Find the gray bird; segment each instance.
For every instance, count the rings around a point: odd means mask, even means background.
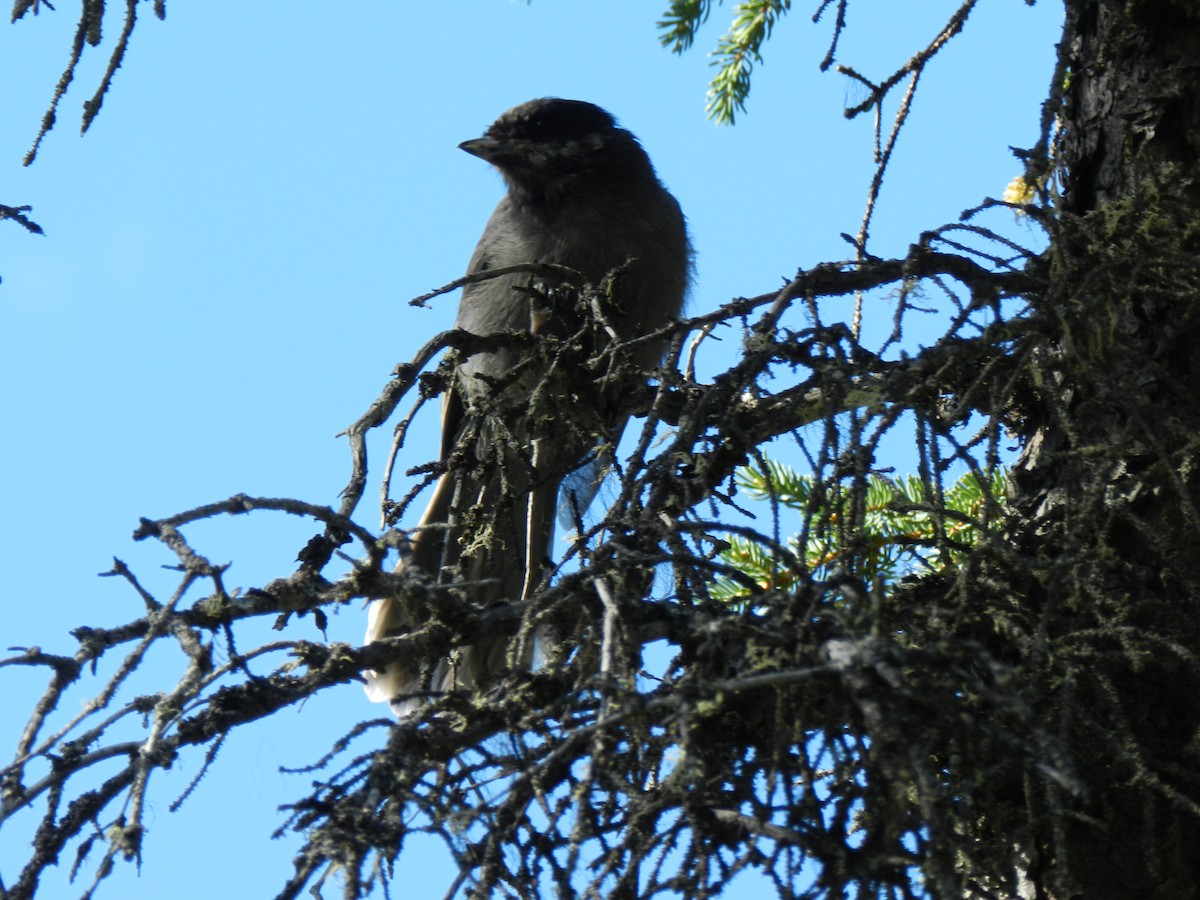
[[[469,262],[470,275],[517,264],[547,263],[565,267],[579,275],[511,273],[464,287],[455,326],[474,335],[510,336],[508,343],[470,356],[457,365],[443,403],[441,452],[448,469],[436,485],[404,565],[418,566],[441,584],[460,584],[463,595],[478,608],[525,599],[540,585],[550,558],[559,485],[602,445],[614,447],[627,417],[621,411],[625,397],[663,357],[662,336],[625,346],[623,342],[656,332],[680,313],[691,277],[691,252],[684,217],[675,198],[664,188],[640,142],[605,110],[586,102],[545,97],[524,103],[502,114],[482,137],[461,143],[459,148],[494,165],[504,178],[508,194],[498,203]],[[401,718],[417,707],[422,692],[467,689],[513,664],[528,665],[529,659],[509,660],[511,637],[499,634],[463,648],[423,673],[417,660],[397,660],[382,672],[365,672],[367,694],[374,702],[388,701]],[[398,599],[373,602],[365,642],[403,633],[417,626]],[[585,489],[573,504],[578,510],[591,498]],[[581,293],[582,283],[607,289]]]

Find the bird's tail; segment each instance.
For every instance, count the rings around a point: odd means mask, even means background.
[[[456,591],[476,610],[485,610],[498,604],[523,600],[539,588],[551,556],[558,480],[538,481],[540,442],[534,440],[531,459],[505,460],[502,465],[485,466],[482,474],[449,471],[440,480],[412,543],[412,552],[399,565],[419,567],[443,588]],[[509,632],[481,636],[473,644],[460,647],[429,669],[418,660],[401,659],[391,662],[384,671],[364,670],[365,692],[372,702],[388,701],[401,719],[419,708],[425,694],[469,689],[512,666],[527,668],[532,664],[533,642],[529,640],[519,659],[509,659],[513,641]],[[365,643],[404,633],[419,625],[401,597],[374,600],[369,611]]]

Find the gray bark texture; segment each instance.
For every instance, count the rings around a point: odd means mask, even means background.
[[[1064,204],[1049,254],[1048,288],[1035,302],[1035,314],[1054,324],[1043,343],[1032,347],[1021,430],[1028,444],[1011,483],[1020,518],[1013,534],[1014,549],[1027,559],[1017,591],[1021,615],[1036,626],[1018,646],[1035,703],[1065,743],[1086,789],[1082,802],[1059,809],[1057,799],[1035,791],[1026,796],[1036,835],[1029,874],[1043,897],[1115,900],[1200,897],[1200,560],[1200,401],[1200,5],[1156,2],[1071,2],[1063,54],[1068,67],[1060,153],[1066,170]]]

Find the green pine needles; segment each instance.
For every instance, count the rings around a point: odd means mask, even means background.
[[[733,125],[737,112],[744,112],[754,65],[762,62],[761,49],[770,36],[774,27],[790,8],[790,0],[744,0],[735,4],[730,28],[718,41],[716,48],[710,53],[712,66],[717,70],[709,85],[706,106],[707,116],[720,124]],[[672,0],[663,18],[659,22],[660,42],[674,53],[681,54],[691,47],[700,28],[707,19],[713,5],[711,0]]]
[[[990,473],[967,472],[937,497],[919,476],[909,475],[894,479],[875,474],[866,476],[866,492],[849,482],[831,484],[800,473],[780,462],[765,460],[765,468],[747,467],[737,470],[736,485],[758,503],[773,502],[781,525],[794,513],[799,527],[785,542],[787,552],[780,552],[771,542],[749,531],[727,534],[728,547],[721,552],[719,560],[747,578],[719,576],[711,594],[729,604],[752,606],[755,592],[745,583],[748,577],[763,591],[790,591],[803,582],[826,581],[840,574],[853,574],[866,583],[884,587],[907,575],[946,571],[958,567],[965,553],[977,545],[987,531],[996,527],[1007,487],[1007,471],[998,467]]]

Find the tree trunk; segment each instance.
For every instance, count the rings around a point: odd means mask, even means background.
[[[1068,1],[1065,53],[1069,64],[1060,146],[1066,188],[1050,254],[1050,289],[1034,302],[1050,336],[1036,351],[1024,413],[1026,450],[1012,478],[1014,504],[1023,519],[1014,541],[1031,562],[1024,585],[1010,584],[1031,624],[1020,652],[1033,700],[1071,752],[1087,793],[1076,803],[1045,789],[1026,796],[1036,835],[1023,868],[1043,898],[1127,899],[1200,897],[1200,397],[1200,5],[1194,0]]]

